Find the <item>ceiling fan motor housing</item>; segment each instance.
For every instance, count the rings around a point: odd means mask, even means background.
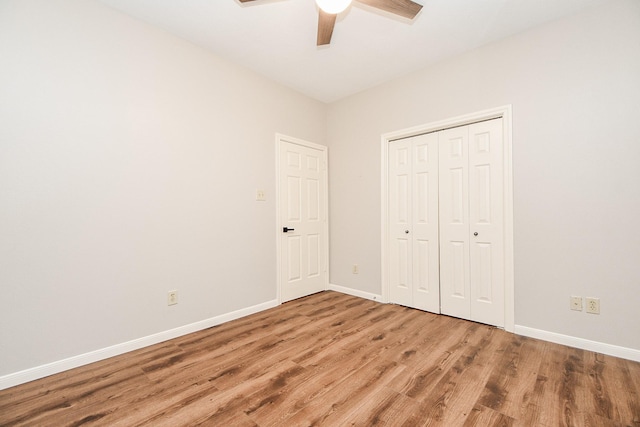
[[[327,13],[334,14],[340,13],[346,9],[350,5],[352,0],[316,0],[316,3],[320,9]]]

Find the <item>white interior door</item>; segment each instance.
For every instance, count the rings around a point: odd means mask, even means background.
[[[328,279],[327,243],[328,239],[327,206],[327,148],[318,145],[278,135],[279,153],[279,232],[281,233],[279,241],[279,273],[280,301],[284,302],[327,289]]]
[[[390,265],[390,297],[392,302],[436,313],[440,312],[439,282],[438,217],[438,139],[436,133],[422,135],[392,142],[389,148],[389,197]]]

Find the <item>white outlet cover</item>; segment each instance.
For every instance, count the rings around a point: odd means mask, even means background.
[[[592,314],[600,314],[600,300],[597,298],[585,298],[586,306],[586,312]]]
[[[573,310],[578,311],[582,311],[583,308],[582,303],[582,297],[578,297],[572,296],[570,299],[570,309]]]

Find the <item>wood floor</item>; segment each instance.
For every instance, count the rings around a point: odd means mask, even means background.
[[[634,362],[510,334],[493,327],[325,291],[276,308],[163,343],[6,390],[0,392],[0,425],[59,426],[101,425],[112,426],[187,426],[198,425],[225,426],[425,426],[640,426],[640,364]]]

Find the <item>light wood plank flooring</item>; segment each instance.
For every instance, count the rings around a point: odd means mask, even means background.
[[[101,425],[112,426],[189,426],[196,425],[227,426],[423,426],[640,426],[640,364],[625,360],[514,335],[488,326],[393,305],[386,305],[333,292],[321,292],[260,313],[172,340],[0,392],[0,425],[57,426]]]

